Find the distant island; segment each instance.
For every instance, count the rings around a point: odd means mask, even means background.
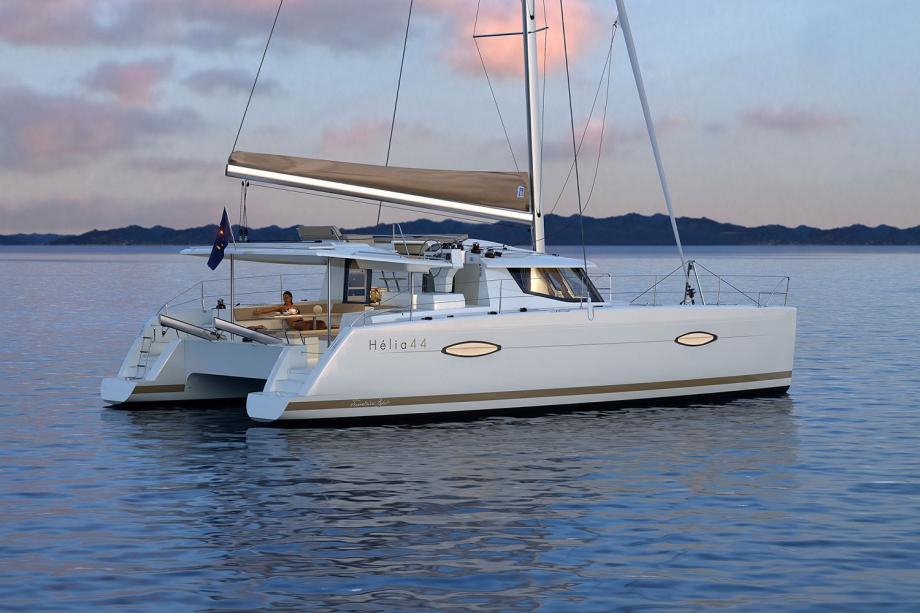
[[[920,226],[903,229],[885,225],[873,227],[854,225],[831,229],[822,229],[801,225],[794,228],[778,225],[748,227],[701,218],[680,217],[678,222],[683,242],[689,245],[920,245]],[[209,225],[184,229],[176,229],[160,226],[148,228],[132,225],[127,227],[105,230],[93,230],[79,235],[35,234],[0,235],[0,245],[207,245],[214,241],[217,225]],[[638,246],[671,245],[673,241],[668,217],[660,214],[648,216],[634,213],[604,218],[584,217],[584,243],[591,245],[623,245]],[[528,226],[504,222],[478,224],[451,220],[439,221],[421,219],[399,224],[403,234],[463,234],[512,245],[527,245],[530,241]],[[548,215],[545,222],[547,243],[559,245],[576,245],[582,242],[581,225],[577,216],[567,217]],[[272,226],[250,229],[250,241],[298,241],[296,226],[284,227]],[[394,231],[392,223],[377,226],[343,229],[344,233],[389,235]]]

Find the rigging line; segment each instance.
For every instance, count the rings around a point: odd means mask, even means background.
[[[595,167],[590,189],[582,210],[582,214],[589,208],[594,194],[597,180],[599,173],[599,167],[604,141],[606,130],[606,121],[611,79],[612,62],[607,64],[607,84],[602,121],[601,133],[599,139]],[[570,219],[567,223],[557,228],[552,232],[545,235],[547,240],[562,233],[570,227],[576,220]],[[614,27],[617,27],[615,22]]]
[[[578,150],[580,151],[585,139],[599,96],[600,90],[605,78],[605,73],[609,73],[608,67],[612,60],[613,44],[618,22],[614,21],[610,44],[605,62],[602,68],[591,109],[590,109],[588,118],[579,141]],[[570,179],[574,169],[574,162],[570,167],[567,175],[551,209],[548,214],[552,214],[557,207],[562,197]],[[609,80],[608,82],[608,97],[609,95]]]
[[[574,120],[574,112],[572,98],[569,66],[564,15],[563,0],[559,0],[562,36],[565,62],[567,89],[570,114],[570,121],[575,172],[575,179],[579,211],[579,217],[581,237],[581,243],[583,255],[584,269],[586,276],[588,271],[586,252],[582,208],[582,204],[577,156],[578,152]],[[583,281],[582,288],[584,289],[586,284]]]
[[[511,36],[520,36],[527,33],[525,32],[500,32],[502,33],[480,34],[474,35],[475,39],[484,38],[506,37]],[[548,28],[544,27],[533,30],[538,33]]]
[[[519,167],[501,111],[494,90],[476,35],[481,4],[481,0],[478,0],[473,30],[473,39],[487,82],[504,134],[516,171],[519,171]]]
[[[399,72],[389,134],[386,157],[385,166],[388,166],[390,158],[393,137],[394,133],[397,110],[405,59],[408,37],[410,28],[412,11],[414,0],[410,0],[401,59]],[[380,201],[378,209],[376,226],[380,224],[381,213],[382,209],[382,201]]]
[[[284,0],[279,0],[278,7],[262,55],[248,98],[232,148],[232,151],[235,151],[253,96],[261,71],[265,59],[283,4]]]
[[[241,179],[240,205],[239,218],[239,231],[241,242],[247,242],[248,237],[247,193],[248,181]]]
[[[241,188],[240,194],[239,213],[239,226],[242,227],[243,223],[244,194],[245,180],[240,180]]]
[[[582,211],[583,214],[588,209],[592,201],[594,191],[599,173],[599,165],[606,132],[606,121],[611,81],[612,59],[607,65],[607,83],[602,121],[602,127],[598,145],[598,150],[593,178],[590,190]],[[567,223],[557,228],[555,228],[553,232],[545,234],[547,239],[557,236],[569,228],[576,220],[570,219]],[[561,190],[550,214],[554,211],[563,193]],[[612,27],[616,29],[618,24],[616,19]],[[569,176],[571,175],[572,167],[570,167]],[[613,43],[613,39],[611,39],[611,48]],[[568,183],[568,176],[565,182]]]
[[[245,241],[243,242],[248,242],[249,227],[248,220],[248,189],[250,185],[249,180],[246,180],[244,185],[243,198],[242,223],[242,227],[245,232]]]
[[[596,162],[591,186],[585,203],[584,210],[586,210],[590,204],[595,188],[597,179],[599,172],[599,167],[602,154],[604,140],[606,129],[606,120],[609,101],[610,86],[611,82],[612,61],[607,64],[607,85],[605,97],[604,106],[602,117],[601,132],[599,138],[598,148],[596,158]],[[616,22],[613,27],[616,28]]]

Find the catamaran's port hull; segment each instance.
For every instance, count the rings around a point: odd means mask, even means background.
[[[246,398],[249,393],[263,390],[281,352],[280,347],[238,342],[211,342],[192,337],[176,335],[166,342],[161,342],[160,353],[150,359],[139,373],[136,366],[139,360],[140,341],[136,341],[125,360],[117,377],[104,378],[101,384],[101,398],[111,405],[153,403],[178,403],[192,401]]]
[[[201,401],[224,400],[243,400],[250,393],[263,390],[265,383],[265,379],[211,375],[204,375],[197,373],[190,373],[182,382],[174,383],[147,384],[134,380],[115,377],[102,379],[101,394],[104,401],[112,405],[130,406],[134,405],[178,403]]]
[[[791,385],[795,332],[795,309],[784,307],[691,307],[597,308],[591,316],[584,310],[507,314],[358,327],[347,330],[313,369],[297,393],[255,392],[247,398],[247,413],[257,421],[353,419],[607,403],[707,395],[746,394],[760,390],[774,392]]]

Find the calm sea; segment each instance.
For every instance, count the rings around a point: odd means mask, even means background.
[[[178,256],[173,249],[91,248],[5,248],[0,251],[0,475],[0,609],[70,611],[109,606],[117,610],[496,610],[733,609],[737,610],[920,609],[920,249],[692,248],[687,250],[715,272],[792,275],[790,303],[799,307],[795,379],[788,396],[676,407],[662,406],[416,425],[325,429],[278,429],[250,423],[243,408],[125,411],[105,408],[98,396],[100,377],[114,373],[142,322],[164,301],[210,273],[202,260]],[[666,273],[677,265],[671,249],[593,249],[588,257],[617,272]],[[265,267],[239,265],[242,273],[263,272]]]

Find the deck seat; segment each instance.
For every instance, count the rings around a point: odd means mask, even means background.
[[[258,305],[239,306],[234,308],[234,318],[237,322],[260,319],[271,318],[271,315],[256,315],[254,311],[261,308],[265,308],[268,304]],[[374,307],[360,303],[350,303],[334,302],[332,306],[333,315],[338,315],[344,313],[360,312]],[[294,303],[302,315],[307,316],[312,316],[314,306],[321,306],[324,315],[328,304],[324,301],[316,300],[318,301],[299,301]]]

